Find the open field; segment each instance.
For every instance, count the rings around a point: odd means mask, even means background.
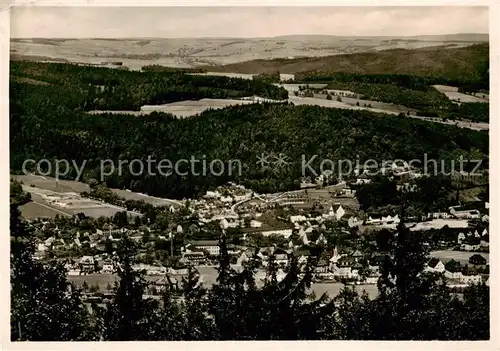
[[[14,175],[10,177],[22,182],[23,190],[30,193],[32,197],[32,203],[24,205],[21,209],[23,216],[28,219],[32,219],[38,217],[55,217],[56,214],[70,216],[79,213],[83,213],[89,217],[112,216],[121,211],[126,211],[121,207],[99,201],[80,197],[79,193],[90,190],[87,184],[80,182],[65,180],[60,180],[56,182],[55,178],[33,175]],[[127,210],[128,215],[137,216],[141,214]]]
[[[400,113],[406,113],[410,110],[410,114],[415,114],[416,110],[412,108],[405,107],[405,106],[388,103],[381,102],[373,100],[365,100],[356,98],[346,97],[341,96],[342,103],[343,103],[352,107],[358,107],[356,103],[359,103],[360,107],[364,107],[364,104],[373,106],[366,109],[378,111],[383,111],[390,114],[395,113],[399,114]],[[314,97],[324,99],[326,99],[326,95],[322,94],[315,94]],[[336,100],[337,96],[332,96],[332,100]]]
[[[299,87],[303,86],[303,87],[307,85],[305,84],[297,84],[293,83],[277,84],[275,83],[274,85],[282,87],[289,92],[290,95],[297,91],[298,92],[299,91]],[[321,89],[325,88],[329,84],[307,84],[308,87],[314,89]]]
[[[124,110],[91,110],[93,111],[89,111],[86,113],[93,114],[115,114],[122,115],[127,114],[125,115],[143,116],[147,115],[151,112],[140,111]]]
[[[169,205],[178,206],[183,204],[178,201],[155,197],[139,193],[118,189],[110,189],[119,196],[127,200],[134,200],[143,201],[154,206],[171,206]]]
[[[57,192],[23,184],[23,190],[30,193],[34,202],[39,206],[52,210],[54,214],[70,215],[74,215],[78,213],[83,213],[87,216],[94,217],[104,216],[109,217],[114,215],[119,212],[125,211],[127,209],[121,207],[95,200],[83,198],[78,194],[74,192]],[[141,214],[130,211],[126,211],[130,215],[139,215]]]
[[[326,98],[314,97],[313,98],[307,97],[302,97],[290,96],[288,101],[296,105],[314,105],[323,107],[336,108],[359,110],[367,110],[373,112],[389,114],[398,114],[404,111],[407,112],[408,108],[397,107],[397,105],[392,105],[390,109],[386,106],[391,104],[384,104],[373,101],[352,99],[346,98],[342,98],[341,102],[337,101],[336,99],[328,100]],[[367,104],[371,103],[373,107],[371,108],[362,106],[365,102]],[[356,101],[360,101],[360,106],[356,106]],[[374,104],[375,103],[381,108],[376,108]],[[325,96],[323,95],[316,95],[319,96]]]
[[[315,93],[315,97],[298,97],[291,94],[286,101],[295,105],[311,105],[331,108],[335,108],[359,110],[365,110],[378,113],[397,115],[411,111],[407,117],[420,119],[429,122],[433,122],[459,126],[457,127],[478,130],[489,130],[489,123],[482,123],[450,120],[444,121],[440,118],[415,116],[416,110],[402,106],[370,100],[364,100],[345,97],[341,97],[342,101],[338,102],[334,96],[332,100],[327,100],[325,95]],[[185,118],[198,115],[210,109],[220,109],[231,106],[238,105],[246,105],[258,102],[253,100],[219,99],[202,99],[200,100],[189,100],[160,105],[146,105],[141,107],[141,111],[91,111],[88,113],[97,114],[109,113],[114,114],[129,114],[139,116],[145,116],[152,112],[160,112],[169,113],[179,118]],[[282,102],[268,99],[259,99],[259,101],[276,102]],[[355,105],[358,101],[360,106]],[[366,104],[373,107],[363,106]]]
[[[32,201],[21,206],[19,208],[22,217],[28,220],[33,220],[37,218],[53,218],[57,215],[64,216],[61,212],[49,207],[49,206],[36,202]]]
[[[479,254],[484,257],[489,264],[489,253],[477,252],[452,251],[450,250],[444,250],[442,251],[434,251],[430,253],[430,256],[435,257],[445,262],[452,260],[452,259],[461,263],[462,264],[467,264],[470,257],[475,254]]]
[[[141,107],[141,111],[148,113],[155,111],[169,113],[181,118],[193,116],[201,113],[209,109],[220,109],[234,105],[245,105],[254,103],[253,101],[249,100],[221,99],[203,99],[199,100],[189,100],[160,105],[146,105]]]
[[[486,94],[479,94],[479,96],[475,96],[462,93],[458,92],[458,88],[449,86],[439,85],[433,85],[436,89],[446,95],[450,100],[458,102],[488,102],[490,97]]]
[[[13,175],[10,177],[24,184],[29,186],[33,186],[38,188],[58,192],[71,192],[80,193],[86,191],[91,191],[88,185],[82,182],[73,181],[67,180],[60,180],[56,182],[55,178],[42,176],[38,175]]]
[[[49,195],[53,192],[58,193],[74,193],[78,194],[85,191],[90,191],[88,184],[81,182],[66,180],[60,180],[56,182],[56,178],[30,174],[31,175],[12,175],[11,177],[22,183],[25,187],[25,191],[30,192],[38,202],[43,202],[43,200],[40,196],[40,194],[44,194]],[[118,189],[110,189],[119,196],[127,200],[141,200],[152,205],[157,206],[172,205],[176,206],[181,204],[179,201],[155,197],[144,194]],[[110,204],[106,204],[109,208],[108,213],[115,213],[124,209]],[[91,205],[86,211],[95,215],[95,211],[90,209],[95,206]],[[94,202],[97,202],[93,200],[81,200],[79,201]],[[82,203],[82,208],[85,207]],[[102,206],[102,203],[98,203]]]
[[[414,49],[444,45],[455,47],[464,46],[479,42],[488,42],[488,36],[451,35],[450,36],[402,37],[351,37],[329,36],[288,36],[268,38],[175,38],[93,39],[11,39],[11,59],[26,59],[52,61],[63,61],[99,65],[118,61],[130,69],[138,69],[146,65],[160,65],[174,67],[218,66],[254,60],[270,60],[278,58],[296,59],[302,62],[304,58],[366,52],[374,52],[391,49]],[[258,71],[250,66],[241,69],[233,70],[224,67],[219,69],[225,72],[253,73]],[[304,70],[299,68],[294,61],[289,67],[283,67],[280,72],[289,74]],[[262,67],[262,71],[276,70],[276,62]],[[304,68],[315,67],[314,65],[300,63]]]
[[[205,72],[203,73],[189,73],[187,74],[197,75],[212,76],[216,75],[219,76],[223,76],[231,78],[238,78],[252,80],[254,76],[254,74],[235,73],[227,72]]]
[[[112,114],[125,114],[139,116],[146,116],[153,112],[161,112],[171,114],[181,119],[198,115],[209,109],[222,109],[230,106],[241,105],[247,105],[260,102],[280,102],[280,101],[257,97],[247,97],[242,99],[214,99],[206,98],[199,100],[188,100],[158,105],[145,105],[141,107],[141,111],[121,111],[97,110],[89,111],[90,114],[103,114],[107,113]]]

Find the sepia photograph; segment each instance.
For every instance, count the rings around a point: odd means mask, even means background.
[[[10,11],[8,92],[9,126],[8,155],[10,187],[10,272],[10,342],[41,341],[295,341],[299,340],[444,341],[489,341],[495,329],[490,321],[490,28],[489,6],[250,6],[187,7],[11,6]]]

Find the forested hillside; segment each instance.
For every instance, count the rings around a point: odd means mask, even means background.
[[[402,74],[420,76],[436,76],[452,80],[476,81],[482,79],[487,71],[489,59],[489,44],[485,43],[459,48],[451,48],[440,46],[412,50],[396,49],[374,52],[336,55],[323,57],[263,60],[257,60],[238,63],[213,68],[209,70],[223,72],[254,73],[266,73],[278,71],[282,73],[295,74],[306,72],[321,72],[328,73],[340,72],[366,74]]]
[[[164,72],[157,72],[153,71],[141,72],[67,64],[51,63],[39,63],[16,61],[11,63],[11,81],[17,81],[21,78],[27,78],[39,82],[51,84],[56,87],[47,87],[45,91],[46,96],[50,96],[63,86],[65,91],[62,98],[70,98],[64,105],[71,108],[79,108],[85,110],[139,110],[142,105],[160,104],[186,100],[196,100],[204,98],[237,98],[255,95],[278,100],[286,99],[288,96],[286,90],[264,82],[214,76],[203,76],[186,74],[182,71],[175,70]]]
[[[140,159],[145,162],[149,155],[156,160],[167,159],[175,163],[178,159],[204,158],[209,162],[217,158],[223,161],[241,160],[242,173],[224,174],[220,176],[173,175],[169,177],[144,175],[132,176],[125,171],[121,176],[114,175],[105,180],[110,187],[126,188],[151,194],[179,198],[195,196],[230,180],[236,180],[258,191],[267,192],[297,188],[302,174],[302,154],[308,160],[317,154],[313,167],[318,170],[320,160],[327,158],[334,161],[342,159],[365,161],[372,158],[380,162],[393,159],[423,159],[426,153],[428,159],[457,160],[460,155],[467,159],[488,159],[488,134],[434,123],[369,112],[283,104],[258,104],[208,111],[197,117],[179,120],[169,115],[156,113],[141,117],[114,114],[92,115],[85,112],[95,99],[85,88],[89,81],[105,85],[104,91],[117,87],[114,93],[108,95],[107,105],[125,101],[137,105],[143,98],[137,98],[126,89],[137,85],[152,86],[164,76],[56,64],[37,76],[33,72],[25,75],[52,83],[48,85],[11,83],[11,115],[10,120],[11,168],[19,171],[25,159],[60,158],[81,162],[87,160],[85,179],[99,178],[100,160],[110,159],[117,163],[119,159]],[[264,171],[257,163],[263,153],[284,154],[290,164],[278,172]],[[231,80],[223,78],[235,86],[243,86],[247,89],[263,86],[266,91],[279,93],[263,82],[252,83],[236,79]],[[190,77],[175,73],[168,78],[180,82],[189,81]],[[15,67],[14,73],[32,72],[28,62],[24,68]],[[202,77],[213,81],[211,88],[223,83],[213,77]],[[34,64],[33,69],[38,70],[40,64]],[[159,88],[156,94],[164,94]]]

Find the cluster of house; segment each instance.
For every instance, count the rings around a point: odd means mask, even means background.
[[[470,267],[457,265],[446,268],[445,264],[437,258],[431,258],[427,263],[424,269],[425,272],[434,273],[438,273],[442,274],[447,280],[448,285],[453,286],[459,286],[462,284],[477,284],[483,282],[483,275],[479,274],[474,270],[471,270]],[[470,262],[475,265],[486,265],[486,259],[479,255],[472,255],[469,261]]]
[[[489,237],[488,230],[484,229],[480,234],[476,229],[474,232],[470,231],[468,233],[460,232],[457,237],[457,242],[460,246],[460,249],[466,251],[478,251],[482,249],[489,249]]]
[[[125,228],[114,228],[110,224],[107,230],[96,229],[96,233],[82,232],[77,231],[73,239],[55,238],[60,235],[60,230],[56,227],[53,231],[53,235],[44,240],[39,240],[36,244],[35,258],[43,258],[47,252],[53,250],[61,250],[76,249],[80,248],[87,243],[90,248],[94,248],[99,251],[105,251],[106,249],[104,242],[107,240],[111,241],[115,248],[122,235],[126,234],[133,241],[138,242],[142,239],[144,232],[140,230],[132,230]],[[144,229],[149,231],[149,228]]]
[[[308,245],[310,242],[308,238],[308,234],[312,233],[316,229],[320,229],[325,230],[326,228],[325,222],[330,221],[339,221],[346,215],[346,211],[339,203],[331,205],[328,212],[318,216],[314,216],[296,215],[290,216],[290,221],[296,231],[298,231],[299,240],[305,245]],[[355,218],[352,217],[348,219],[354,224]],[[318,240],[322,241],[322,236]],[[290,235],[292,234],[292,230],[290,230]]]
[[[191,200],[189,209],[192,213],[196,213],[198,217],[198,224],[201,226],[211,222],[219,222],[223,229],[245,227],[244,218],[241,218],[235,210],[236,206],[249,200],[253,197],[253,192],[248,190],[242,186],[231,183],[227,186],[221,187],[214,191],[207,191],[201,200]],[[259,222],[253,221],[251,227],[257,227]]]
[[[65,267],[68,271],[68,275],[72,276],[98,273],[103,274],[114,274],[117,268],[114,261],[101,255],[92,256],[86,255],[74,261],[66,263]],[[175,267],[167,267],[159,265],[155,265],[139,263],[132,265],[132,270],[143,272],[147,275],[152,276],[159,276],[167,274],[172,275],[188,275],[188,267],[180,264]]]
[[[489,216],[486,214],[482,216],[480,212],[476,209],[468,210],[459,210],[460,206],[454,206],[449,208],[449,212],[438,212],[428,213],[427,216],[424,216],[419,220],[415,218],[408,218],[412,221],[405,224],[413,231],[423,231],[431,229],[441,229],[445,226],[452,228],[469,228],[469,220],[480,220],[483,222],[489,222]],[[373,218],[370,216],[365,220],[364,224],[370,226],[378,226],[390,229],[395,229],[400,222],[398,215],[392,216],[389,215],[378,218]]]
[[[421,171],[411,166],[408,162],[401,160],[397,162],[393,161],[386,161],[381,164],[383,165],[374,165],[372,168],[366,165],[362,166],[358,166],[353,170],[354,175],[358,177],[358,179],[368,179],[368,175],[373,175],[377,174],[386,175],[392,175],[393,179],[403,180],[407,180],[421,178],[423,175]]]

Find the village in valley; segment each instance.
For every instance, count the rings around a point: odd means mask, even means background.
[[[322,176],[312,179],[303,179],[300,190],[271,194],[259,194],[243,186],[231,182],[205,194],[200,198],[171,202],[169,206],[155,198],[154,220],[145,217],[140,211],[118,211],[112,216],[87,215],[83,211],[69,215],[51,195],[44,194],[45,206],[61,212],[50,218],[32,218],[27,222],[36,239],[35,257],[40,260],[55,259],[65,263],[69,280],[83,288],[87,301],[102,302],[113,295],[111,291],[116,279],[116,249],[125,237],[135,242],[138,248],[134,270],[144,272],[150,284],[148,295],[159,298],[166,285],[177,287],[193,268],[198,272],[203,283],[209,286],[215,281],[220,250],[220,237],[224,236],[232,267],[238,271],[250,262],[257,267],[256,280],[263,285],[267,277],[266,272],[271,261],[278,266],[277,280],[285,278],[288,265],[295,258],[303,268],[310,259],[315,259],[313,290],[319,286],[321,291],[335,292],[345,285],[352,285],[357,289],[375,294],[381,266],[388,255],[399,225],[405,225],[413,235],[422,236],[429,258],[423,272],[440,274],[448,286],[457,292],[470,285],[483,282],[489,285],[489,202],[482,201],[460,204],[418,216],[405,215],[404,224],[398,209],[377,214],[361,211],[356,192],[379,179],[357,170],[353,175],[339,181],[330,181]],[[416,181],[422,177],[419,171],[392,165],[383,173],[387,179],[396,180],[398,193],[416,191]],[[40,193],[39,189],[14,180],[14,185],[28,192]],[[64,193],[57,193],[60,198],[64,198]],[[150,199],[143,193],[146,202]],[[100,206],[107,205],[100,200]]]

